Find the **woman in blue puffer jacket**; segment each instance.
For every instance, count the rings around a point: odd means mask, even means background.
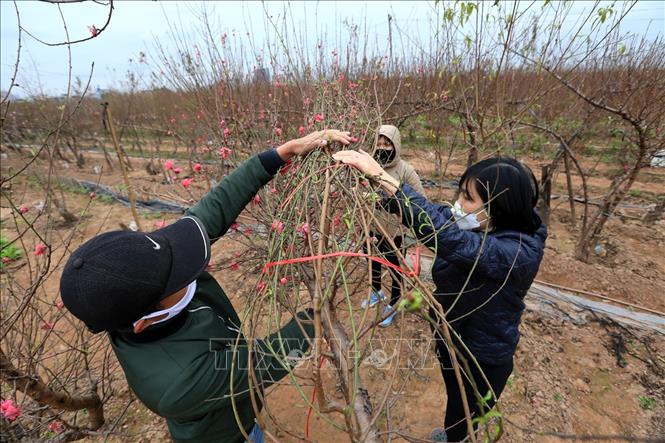
[[[491,409],[501,393],[513,368],[513,358],[519,338],[519,323],[525,306],[523,300],[538,271],[543,255],[547,230],[534,208],[538,198],[537,183],[531,171],[517,160],[506,157],[488,158],[469,167],[460,179],[459,196],[454,206],[432,203],[407,185],[401,184],[383,171],[379,164],[363,151],[341,151],[333,156],[338,160],[351,165],[380,182],[388,194],[385,203],[392,211],[401,213],[403,222],[422,242],[436,253],[431,275],[436,285],[435,297],[442,305],[447,321],[468,350],[458,342],[456,346],[469,363],[476,390],[464,376],[464,387],[471,413],[477,417]],[[436,429],[431,436],[434,441],[460,441],[468,436],[460,390],[452,369],[450,350],[436,333],[437,353],[447,391],[445,430]],[[476,391],[483,397],[491,388],[495,395],[489,401],[478,398]],[[489,384],[485,380],[473,360],[477,361]]]

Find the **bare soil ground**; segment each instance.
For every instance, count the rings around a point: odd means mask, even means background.
[[[501,399],[501,410],[508,420],[503,439],[509,442],[576,441],[564,435],[597,435],[600,441],[607,441],[609,435],[639,436],[665,439],[665,341],[662,336],[630,330],[591,316],[585,324],[578,325],[528,310],[522,322],[522,337],[515,360],[515,370]],[[607,225],[603,235],[604,254],[586,265],[574,259],[573,252],[577,228],[571,228],[567,201],[555,200],[549,228],[550,232],[545,257],[538,276],[538,280],[600,293],[661,312],[665,311],[665,220],[647,226],[638,219],[645,210],[624,207]],[[378,331],[378,338],[393,339],[400,335],[421,346],[403,349],[382,367],[368,365],[364,381],[378,405],[387,388],[392,399],[385,407],[378,423],[380,430],[389,426],[401,434],[391,434],[390,441],[406,441],[427,438],[431,429],[442,424],[446,392],[433,353],[428,325],[412,316],[404,316],[392,327]],[[286,382],[269,390],[268,406],[273,418],[264,413],[268,431],[281,441],[299,441],[304,434],[308,405],[296,390]],[[215,251],[213,261],[219,265],[214,273],[240,312],[246,301],[246,292],[256,281],[256,276],[241,271],[233,272],[225,266],[243,247],[239,234],[228,234],[224,240],[226,246]],[[109,441],[164,441],[169,438],[164,422],[136,401],[132,403],[116,425],[116,434]],[[73,241],[72,248],[99,232],[118,229],[120,222],[127,224],[131,221],[130,210],[124,206],[95,199],[83,217]],[[143,196],[159,196],[186,204],[206,189],[203,185],[191,195],[178,185],[161,184],[161,175],[151,177],[140,167],[142,160],[134,159],[136,170],[129,174]],[[637,192],[624,203],[647,206],[665,187],[665,170],[644,169],[634,188]],[[73,165],[56,170],[56,174],[117,186],[122,183],[119,172],[96,174],[93,166],[103,166],[101,157],[91,155],[81,171]],[[309,430],[310,440],[320,442],[348,441],[348,437],[331,423],[344,423],[341,416],[331,415],[324,419],[312,413]],[[43,198],[36,181],[13,187],[15,198],[32,208]],[[108,406],[110,416],[116,417],[132,396],[119,373],[117,383],[117,395]],[[63,195],[71,212],[78,214],[90,202],[88,195],[69,189]],[[48,279],[44,289],[57,300],[58,279],[68,251],[54,250],[54,256],[60,267]],[[434,162],[424,154],[407,152],[405,156],[426,177],[432,175]],[[612,165],[600,164],[590,182],[592,195],[599,196],[610,181],[603,175]],[[143,229],[154,229],[156,223],[175,219],[177,214],[143,214]],[[8,223],[8,209],[3,199],[1,212],[3,236],[11,238],[16,228]],[[3,173],[25,161],[17,152],[8,152],[9,156],[2,160]],[[464,159],[459,158],[449,167],[447,178],[457,177],[464,171]],[[446,189],[428,189],[430,198],[453,198],[453,191]],[[407,360],[415,355],[423,358],[419,366],[404,370]],[[565,181],[560,174],[553,192],[563,194]],[[43,174],[45,163],[39,160],[32,169]],[[21,265],[9,266],[9,271],[20,275]],[[528,161],[538,176],[539,162]],[[331,372],[325,372],[329,385],[334,386]],[[392,372],[399,362],[400,368],[393,379]],[[305,386],[305,395],[311,395],[311,388]],[[363,294],[356,294],[358,307]],[[63,232],[71,227],[60,225]]]

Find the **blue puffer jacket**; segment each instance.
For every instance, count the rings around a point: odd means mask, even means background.
[[[484,233],[460,230],[455,223],[450,208],[444,205],[433,204],[406,184],[387,203],[391,212],[401,212],[405,226],[410,227],[419,239],[437,254],[432,267],[432,276],[436,286],[435,296],[446,312],[446,318],[478,361],[495,365],[507,363],[512,359],[520,336],[519,327],[522,312],[525,307],[523,300],[536,275],[543,256],[547,230],[542,223],[533,235],[509,230],[493,231],[484,237]]]

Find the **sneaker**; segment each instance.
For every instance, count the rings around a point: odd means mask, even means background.
[[[369,300],[363,300],[361,304],[361,308],[364,309],[368,307],[372,307],[374,306],[381,301],[385,300],[385,295],[383,289],[378,292],[377,292],[373,290],[372,291],[370,295]]]
[[[444,428],[437,428],[433,429],[430,435],[430,439],[435,442],[448,442],[447,434]]]
[[[378,324],[382,327],[389,327],[397,313],[396,309],[393,313],[386,318],[380,323]],[[383,313],[384,316],[388,314],[392,309],[391,305],[387,305]]]

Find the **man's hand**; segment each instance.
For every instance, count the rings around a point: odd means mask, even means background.
[[[334,159],[353,166],[361,172],[369,176],[374,180],[379,182],[386,190],[390,194],[394,194],[399,186],[399,182],[387,173],[375,159],[366,152],[362,150],[357,151],[349,150],[345,150],[333,154]]]
[[[330,144],[336,142],[347,145],[351,142],[351,137],[349,132],[330,129],[324,129],[324,130],[313,132],[301,138],[291,140],[282,145],[277,148],[277,152],[282,159],[286,161],[297,155],[303,155],[313,150]]]

